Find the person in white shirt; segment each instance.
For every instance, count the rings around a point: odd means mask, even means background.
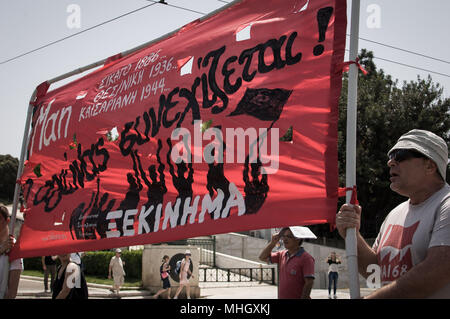
[[[329,295],[328,293],[328,298],[331,299],[331,290],[333,284],[333,291],[334,293],[333,298],[336,299],[337,297],[336,292],[337,288],[338,274],[338,264],[342,264],[339,258],[334,251],[333,252],[332,251],[325,262],[329,264],[328,271],[328,281],[329,279],[328,289]]]
[[[120,288],[124,283],[124,279],[125,273],[124,268],[125,262],[122,261],[121,256],[121,249],[116,249],[115,254],[111,259],[109,266],[109,273],[108,278],[111,279],[111,275],[114,281],[113,286],[111,290],[112,290],[113,293],[115,291],[119,296]]]

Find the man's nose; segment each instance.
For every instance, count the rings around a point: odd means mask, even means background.
[[[390,167],[397,165],[398,163],[399,162],[395,161],[395,159],[389,159],[387,162],[387,166]]]

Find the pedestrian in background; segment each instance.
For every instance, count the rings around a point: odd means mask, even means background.
[[[190,250],[186,250],[185,254],[185,258],[182,259],[180,267],[179,276],[180,280],[179,283],[180,285],[174,297],[174,299],[178,299],[178,296],[181,292],[184,287],[186,287],[186,293],[187,299],[190,299],[190,291],[189,276],[194,277],[190,269],[191,263],[191,254]]]
[[[336,299],[337,297],[336,292],[337,288],[338,276],[338,264],[342,264],[340,260],[334,251],[333,252],[332,251],[325,262],[329,264],[328,271],[328,298],[331,299],[331,289],[333,284],[333,291],[334,293],[333,298]]]
[[[121,248],[120,250],[119,248],[115,250],[115,256],[112,257],[109,266],[109,273],[108,277],[110,280],[112,276],[114,282],[111,291],[116,293],[119,297],[120,287],[123,285],[124,281],[125,272],[124,269],[125,262],[122,261],[121,256]]]
[[[285,227],[278,233],[272,235],[272,238],[268,245],[264,248],[259,257],[260,261],[265,261],[269,263],[276,263],[279,267],[279,278],[278,297],[281,299],[310,299],[310,294],[314,281],[314,268],[315,262],[313,257],[302,248],[303,239],[302,235],[306,230],[312,233],[308,228],[297,226]],[[286,249],[280,251],[272,252],[281,238]]]
[[[86,281],[84,275],[79,266],[70,259],[70,254],[65,254],[57,256],[62,264],[58,267],[57,274],[53,287],[52,299],[88,299],[88,290]]]
[[[162,262],[163,262],[161,266],[160,267],[160,273],[161,279],[163,283],[163,288],[158,291],[152,298],[156,299],[158,296],[166,291],[168,292],[167,297],[167,299],[170,299],[171,292],[171,288],[169,276],[169,272],[171,268],[169,264],[170,257],[166,254],[163,258]]]
[[[53,287],[54,281],[56,277],[56,273],[57,267],[55,259],[58,257],[54,256],[56,257],[50,256],[42,256],[42,265],[44,272],[44,291],[48,293],[48,278],[50,274],[51,282],[50,287],[50,291],[53,291]]]

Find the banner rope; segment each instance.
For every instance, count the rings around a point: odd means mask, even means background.
[[[364,75],[367,75],[368,73],[368,71],[364,69],[364,68],[359,62],[359,58],[356,58],[355,60],[343,62],[341,66],[342,66],[342,71],[344,72],[348,72],[349,68],[349,67],[351,64],[355,64]]]
[[[339,187],[338,190],[338,197],[344,197],[348,191],[352,191],[351,199],[350,200],[350,204],[355,205],[359,205],[359,203],[357,197],[357,186],[355,185],[352,187]]]

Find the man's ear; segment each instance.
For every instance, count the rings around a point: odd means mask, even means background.
[[[432,160],[431,159],[427,159],[425,163],[425,167],[427,174],[431,174],[430,175],[434,174],[438,174],[440,177],[436,163]]]

